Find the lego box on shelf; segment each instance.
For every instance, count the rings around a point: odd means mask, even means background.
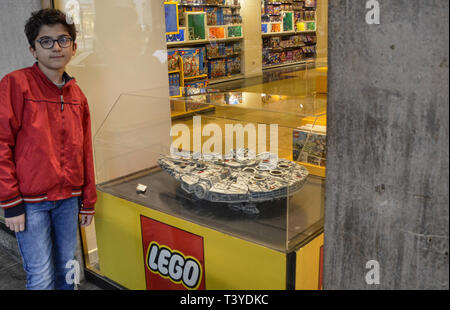
[[[311,164],[323,167],[327,166],[326,165],[326,127],[322,126],[307,124],[309,125],[302,126],[294,130],[293,131],[293,160]]]
[[[209,40],[219,39],[223,39],[226,38],[225,27],[209,27],[208,30],[208,34]]]
[[[180,77],[180,73],[173,73],[169,74],[169,88],[170,96],[180,96],[181,94],[180,90],[181,84]]]
[[[206,40],[206,34],[207,36],[206,29],[206,13],[204,12],[190,12],[186,13],[187,20],[187,24],[189,36],[189,40],[193,41],[198,40]]]
[[[221,43],[217,43],[213,42],[213,43],[206,45],[207,53],[207,57],[210,58],[214,58],[223,56],[222,50],[223,50],[222,46],[225,44]]]
[[[228,38],[238,37],[242,37],[243,33],[242,32],[242,27],[240,26],[229,26],[228,29]]]
[[[291,61],[289,62],[293,61],[293,51],[287,51],[286,54],[286,61]]]
[[[303,58],[303,54],[301,49],[295,49],[297,50],[293,50],[293,61],[298,62],[296,61],[301,61]]]
[[[206,75],[208,74],[208,70],[207,63],[208,62],[207,55],[207,51],[206,46],[203,46],[199,48],[200,50],[200,56],[198,56],[202,59],[201,62],[200,74],[202,75]]]
[[[233,47],[233,45],[229,44],[227,45],[225,45],[225,54],[228,56],[233,56],[235,53]]]
[[[269,53],[268,56],[266,64],[277,64],[281,63],[280,54],[281,53]]]
[[[273,37],[269,38],[269,47],[273,48],[277,48],[280,47],[281,43],[281,38],[278,36]]]
[[[226,76],[226,59],[220,59],[218,60],[209,61],[208,64],[208,69],[209,67],[208,74],[209,78],[215,78],[222,77]]]
[[[222,0],[203,0],[202,2],[209,5],[223,5],[224,3],[224,1]],[[199,2],[198,0],[197,2]]]
[[[207,24],[208,26],[213,25],[218,25],[218,15],[217,17],[218,9],[215,7],[208,7],[207,9],[206,7],[207,19]]]
[[[305,7],[311,8],[315,8],[316,6],[316,0],[305,0]]]
[[[307,30],[315,30],[316,28],[316,23],[314,22],[308,22],[307,25]]]
[[[164,2],[165,14],[165,18],[166,34],[177,34],[179,31],[178,10],[178,3],[176,2]]]
[[[293,12],[284,12],[283,15],[283,31],[293,31],[294,29],[294,21]]]
[[[185,48],[181,49],[177,49],[183,61],[183,69],[185,78],[190,77],[200,76],[203,72],[203,50],[200,48]]]
[[[168,56],[168,70],[169,72],[179,70],[179,60],[178,62],[179,55],[178,50],[168,50],[167,54]]]
[[[272,23],[271,26],[271,32],[281,32],[281,23]]]
[[[172,34],[166,35],[166,42],[170,43],[175,42],[184,42],[185,40],[185,28],[179,28],[179,33],[177,34]]]
[[[231,75],[240,74],[241,72],[241,58],[239,57],[233,57],[235,58],[231,58],[227,59],[227,64],[226,62],[227,68],[227,75]]]
[[[296,25],[296,31],[305,31],[306,29],[306,23],[302,22],[297,22]]]
[[[208,82],[204,80],[200,81],[185,82],[185,96],[190,96],[202,93],[206,91],[206,88],[208,84]]]
[[[235,43],[231,43],[233,47],[233,53],[236,54],[241,53],[242,47],[241,42],[233,42]]]

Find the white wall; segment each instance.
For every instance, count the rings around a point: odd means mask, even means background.
[[[130,97],[125,96],[117,103],[104,128],[111,130],[115,134],[103,133],[102,137],[109,136],[108,141],[103,140],[101,144],[110,143],[114,148],[102,148],[108,152],[101,153],[94,148],[96,160],[97,175],[97,182],[105,181],[104,177],[119,177],[114,171],[131,172],[146,168],[151,164],[138,156],[144,156],[145,152],[136,152],[133,159],[126,155],[126,147],[114,147],[127,140],[117,134],[135,131],[133,119],[142,117],[142,113],[146,113],[148,126],[146,140],[141,142],[143,149],[155,141],[166,143],[170,141],[170,112],[165,32],[165,15],[162,1],[148,0],[79,0],[80,8],[79,22],[78,52],[66,70],[77,79],[78,83],[88,98],[92,117],[92,130],[94,136],[102,125],[111,109],[122,94],[135,91],[153,88],[158,89],[158,102],[149,99],[152,110],[147,108],[145,99],[140,100],[140,105],[128,103]],[[55,6],[64,10],[69,0],[56,0]],[[158,125],[152,123],[155,109],[158,109]],[[106,162],[115,163],[108,166]],[[113,156],[115,161],[109,161]],[[123,106],[131,105],[128,109]]]
[[[68,67],[68,72],[76,77],[78,83],[88,97],[93,115],[93,133],[97,130],[114,103],[121,93],[145,89],[166,87],[168,95],[168,70],[164,53],[166,52],[164,10],[162,2],[153,0],[80,0],[81,8],[78,43],[80,47],[77,55]],[[67,0],[55,0],[56,8],[64,9]],[[170,118],[169,108],[167,104],[167,113]]]
[[[244,35],[243,58],[243,72],[246,78],[257,76],[262,74],[262,47],[261,24],[261,0],[241,0],[241,14],[243,18]]]
[[[328,53],[328,0],[317,0],[317,55],[318,61],[327,61]]]

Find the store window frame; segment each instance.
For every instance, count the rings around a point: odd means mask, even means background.
[[[87,280],[105,289],[111,289],[128,290],[124,287],[103,276],[88,266],[86,260],[86,253],[84,248],[86,242],[83,238],[82,227],[78,227],[79,231],[81,251],[82,251],[82,261],[85,278]],[[56,8],[54,0],[41,0],[42,6],[44,8]],[[4,229],[8,230],[4,224],[4,219],[0,213],[0,228],[4,228]],[[306,64],[305,68],[309,67]],[[16,235],[12,232],[11,232],[14,236]],[[287,281],[290,283],[291,281]]]

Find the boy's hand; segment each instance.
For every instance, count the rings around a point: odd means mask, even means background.
[[[23,232],[25,229],[25,214],[23,214],[16,217],[9,218],[5,218],[5,223],[6,225],[11,231],[16,232]]]
[[[93,217],[93,215],[81,215],[80,226],[82,227],[86,227],[90,225],[92,221]]]

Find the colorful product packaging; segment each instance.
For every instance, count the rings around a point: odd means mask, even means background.
[[[233,57],[235,58],[231,58],[227,59],[227,64],[226,62],[227,67],[226,70],[227,75],[231,75],[240,74],[241,72],[241,58],[239,57]]]
[[[168,50],[167,54],[168,56],[168,71],[174,71],[179,70],[179,63],[178,59],[179,55],[178,50]]]
[[[209,38],[210,40],[215,39],[221,39],[225,38],[225,28],[223,27],[210,27],[209,30]]]
[[[206,7],[207,17],[207,24],[208,26],[213,25],[217,25],[217,8],[213,7],[208,7],[207,9]]]
[[[183,28],[179,28],[179,34],[176,34],[166,35],[166,42],[184,42],[185,40],[185,29]]]
[[[228,27],[228,37],[242,37],[242,27],[240,26],[232,26]]]
[[[268,24],[264,23],[261,25],[262,29],[262,33],[268,33]]]
[[[306,24],[302,22],[298,22],[296,25],[297,29],[297,31],[305,31],[306,29]]]
[[[184,77],[193,77],[202,74],[203,70],[203,52],[201,48],[184,48],[178,50],[181,57],[182,57],[183,63]]]
[[[273,23],[275,24],[271,24],[271,32],[281,32],[281,23]]]
[[[293,160],[308,163],[322,167],[326,166],[326,126],[314,126],[314,127],[306,125],[298,128],[293,131]]]
[[[185,83],[185,96],[190,96],[195,95],[206,92],[206,88],[208,84],[208,82],[204,80],[200,81],[194,81]],[[191,106],[190,108],[186,107],[186,111],[192,110],[195,109],[195,108]]]
[[[226,59],[218,59],[220,60],[216,60],[210,61],[208,63],[208,69],[209,67],[208,74],[209,78],[216,78],[226,76]]]

